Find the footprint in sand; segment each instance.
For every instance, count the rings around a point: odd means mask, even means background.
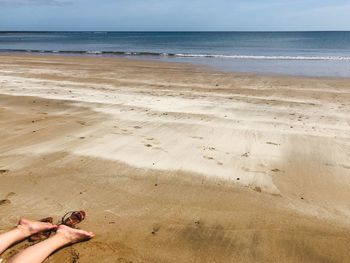
[[[141,142],[147,147],[154,147],[156,149],[163,149],[160,147],[161,143],[154,138],[143,138],[145,139]]]
[[[280,144],[272,142],[266,142],[266,144],[277,146],[280,146]]]
[[[151,232],[152,234],[153,235],[157,234],[159,232],[160,228],[160,226],[158,225],[154,225],[153,227],[153,231]]]
[[[246,167],[242,167],[242,170],[246,172],[253,173],[258,173],[265,174],[265,171],[252,170]]]
[[[200,220],[196,220],[195,222],[194,220],[194,224],[197,226],[200,226],[201,222]]]
[[[191,138],[196,139],[202,140],[203,138],[204,137],[196,136],[191,136]]]
[[[0,174],[4,174],[9,172],[9,170],[7,169],[0,169]]]
[[[256,186],[253,190],[259,193],[263,192],[262,191],[261,187]]]
[[[273,172],[277,173],[280,172],[284,172],[280,170],[281,169],[275,168],[270,170]]]
[[[241,157],[245,157],[248,158],[250,156],[250,152],[247,152],[243,154],[242,153]]]
[[[84,126],[85,124],[86,126],[86,122],[82,121],[77,121],[77,123]]]
[[[8,199],[4,199],[0,200],[0,206],[2,206],[6,205],[11,204],[11,201]]]
[[[203,151],[209,150],[210,151],[216,151],[216,148],[214,147],[207,146],[203,146],[201,147]]]
[[[16,193],[12,192],[11,192],[6,195],[6,199],[12,197],[16,195]]]

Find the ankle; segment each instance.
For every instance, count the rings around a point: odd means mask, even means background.
[[[17,225],[15,229],[23,238],[31,237],[30,236],[34,234],[32,233],[31,233],[30,229],[29,229],[26,227],[21,225]]]
[[[60,240],[60,242],[61,242],[65,244],[71,244],[72,242],[72,238],[71,240],[70,236],[65,233],[61,231],[57,231],[54,237]]]

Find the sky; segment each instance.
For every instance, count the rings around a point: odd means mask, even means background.
[[[325,30],[350,30],[350,0],[345,0],[0,0],[0,31],[24,31],[28,30],[49,31],[77,31],[81,30],[94,31],[302,31]]]

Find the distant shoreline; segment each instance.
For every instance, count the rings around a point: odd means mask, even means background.
[[[199,67],[204,67],[211,71],[217,70],[223,72],[235,74],[245,74],[261,76],[269,76],[297,78],[306,78],[329,79],[350,79],[350,74],[345,76],[327,75],[315,74],[317,75],[299,74],[288,74],[288,72],[280,72],[280,73],[272,71],[263,72],[256,70],[236,70],[233,68],[228,69],[223,66],[207,63],[197,63],[199,61],[191,60],[187,57],[163,56],[147,54],[143,55],[129,55],[120,53],[108,54],[110,53],[100,54],[95,53],[82,51],[83,52],[50,52],[52,51],[44,52],[39,51],[35,52],[21,51],[17,52],[17,51],[8,52],[4,51],[0,51],[0,56],[19,56],[34,57],[38,56],[51,57],[81,57],[101,59],[105,58],[120,59],[126,59],[134,61],[145,61],[162,62],[171,63],[188,64]],[[235,59],[238,65],[240,64],[243,65],[249,61],[249,59]],[[347,64],[347,59],[346,61],[339,61]],[[317,60],[315,61],[311,60],[310,62],[317,62]],[[202,60],[204,58],[199,58]]]

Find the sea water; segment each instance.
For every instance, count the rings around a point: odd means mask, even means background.
[[[186,62],[208,66],[227,71],[295,75],[339,77],[350,77],[350,32],[332,32],[327,32],[0,32],[0,52],[49,53],[67,55],[114,56],[180,62]]]

